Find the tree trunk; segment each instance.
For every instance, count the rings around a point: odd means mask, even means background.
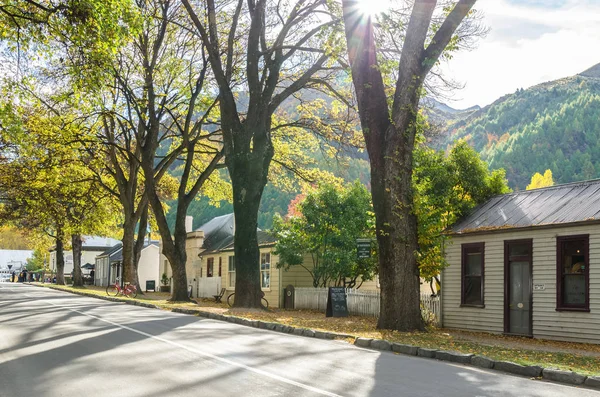
[[[135,246],[134,248],[135,240],[135,231],[136,223],[131,214],[125,214],[125,219],[123,227],[122,248],[123,261],[122,262],[123,281],[137,286],[139,283],[137,273],[137,265],[135,261]]]
[[[73,267],[74,265],[73,274],[73,287],[83,287],[83,281],[81,267],[82,245],[82,240],[80,234],[75,234],[71,236],[73,259]]]
[[[188,204],[186,204],[181,196],[179,197],[176,212],[175,230],[172,236],[162,205],[161,201],[157,194],[152,175],[154,171],[150,163],[144,163],[144,172],[146,176],[146,189],[148,196],[149,203],[154,212],[162,242],[162,252],[167,258],[171,267],[173,279],[171,301],[181,301],[185,302],[190,301],[188,294],[188,285],[186,271],[186,263],[187,259],[186,246],[186,240],[187,234],[185,228],[185,218],[187,211]]]
[[[57,233],[56,242],[56,285],[65,285],[64,272],[64,247],[62,238],[62,234]]]
[[[135,274],[132,280],[134,280],[138,293],[143,295],[143,290],[140,284],[138,270],[141,253],[144,247],[147,230],[148,222],[148,204],[146,203],[141,215],[138,227],[138,234],[135,243],[133,251],[133,267]]]
[[[190,301],[188,290],[188,285],[186,269],[187,254],[185,248],[185,232],[182,240],[176,236],[174,242],[168,241],[163,247],[163,254],[166,256],[171,267],[173,280],[172,285],[172,292],[170,300],[175,302],[180,301]],[[183,240],[183,244],[180,243]]]
[[[186,258],[185,249],[182,251],[184,252],[183,256],[176,259],[173,257],[167,256],[172,267],[172,275],[173,281],[172,288],[172,292],[170,300],[175,302],[182,301],[186,302],[190,300],[188,289],[188,284],[185,263],[186,265]]]
[[[235,239],[236,275],[234,307],[261,308],[261,296],[260,253],[257,240],[258,212],[263,191],[267,181],[268,166],[272,157],[268,151],[261,155],[257,152],[247,155],[229,156],[226,160],[231,176],[233,192],[233,203],[235,218]]]
[[[260,254],[257,238],[257,230],[258,204],[250,201],[238,202],[235,198],[234,192],[235,234],[235,247],[236,269],[235,296],[234,307],[238,307],[261,308]],[[250,193],[250,189],[254,190],[252,195],[256,196],[258,189],[253,187],[245,191]]]
[[[408,331],[424,329],[420,310],[419,277],[419,270],[416,258],[416,252],[418,248],[417,221],[413,212],[412,185],[412,148],[407,148],[406,151],[391,153],[386,149],[386,160],[383,169],[372,171],[373,185],[373,201],[379,203],[374,206],[376,216],[377,236],[379,247],[379,272],[381,291],[380,315],[377,328]],[[405,133],[411,126],[395,126],[396,134]]]
[[[175,229],[172,236],[162,208],[162,204],[155,191],[150,191],[153,187],[151,181],[147,180],[146,185],[149,192],[149,201],[155,213],[162,241],[162,252],[167,258],[171,267],[173,279],[171,301],[190,301],[188,293],[188,285],[186,271],[186,263],[187,259],[186,246],[186,240],[187,234],[185,228],[185,218],[187,211],[187,206],[180,197],[176,214]]]
[[[170,301],[190,301],[188,293],[188,284],[186,270],[187,255],[186,246],[187,233],[185,227],[185,218],[187,211],[187,205],[180,199],[178,202],[173,236],[171,236],[169,227],[164,216],[157,216],[157,221],[163,244],[163,253],[167,258],[171,267],[173,280]],[[150,194],[150,203],[154,208],[154,205],[160,205],[160,202],[155,194]]]
[[[417,247],[417,222],[412,210],[412,154],[416,129],[418,99],[422,81],[419,77],[415,82],[415,69],[418,65],[416,52],[403,48],[402,61],[412,67],[401,67],[394,99],[394,109],[391,118],[383,79],[378,67],[374,32],[372,20],[359,12],[355,0],[343,0],[343,9],[348,50],[352,71],[352,76],[357,98],[361,124],[370,162],[373,205],[376,218],[377,239],[379,247],[379,273],[381,289],[380,314],[377,328],[407,331],[424,329],[420,312],[419,271],[415,254]]]

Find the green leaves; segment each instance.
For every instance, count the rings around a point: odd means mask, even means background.
[[[413,182],[414,192],[414,210],[418,218],[418,234],[419,242],[418,261],[422,277],[429,281],[441,271],[446,265],[443,253],[443,244],[447,240],[446,229],[477,205],[496,195],[509,192],[504,170],[489,171],[487,164],[480,159],[478,153],[464,141],[460,141],[447,155],[442,151],[435,151],[424,146],[419,146],[415,149]]]
[[[0,158],[0,187],[5,205],[0,209],[0,218],[41,234],[55,234],[58,229],[67,234],[79,234],[106,231],[115,223],[111,203],[95,183],[89,167],[90,163],[101,160],[89,156],[82,146],[80,124],[75,122],[76,115],[67,110],[59,112],[55,109],[51,110],[37,98],[23,96],[20,101],[13,101],[7,97],[0,116],[4,135],[13,149],[9,154]]]
[[[370,194],[361,183],[357,181],[343,189],[325,184],[318,189],[308,194],[298,205],[299,216],[290,216],[286,221],[276,215],[273,229],[278,241],[275,252],[280,258],[280,267],[287,269],[292,266],[302,265],[312,274],[314,286],[341,285],[349,287],[360,286],[360,282],[372,279],[376,272],[376,258],[357,260],[356,238],[374,237],[374,217],[370,201]],[[313,263],[305,263],[305,257],[311,257]]]
[[[439,143],[443,147],[458,139],[466,139],[481,155],[482,159],[489,163],[491,168],[505,168],[511,188],[524,190],[529,183],[533,174],[549,169],[553,171],[553,179],[557,184],[596,178],[600,175],[600,91],[600,79],[581,76],[573,76],[542,84],[526,89],[518,89],[512,94],[499,99],[489,106],[461,123],[451,122],[447,130],[452,132]]]

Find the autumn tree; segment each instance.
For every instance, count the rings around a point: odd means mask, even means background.
[[[526,190],[530,190],[540,188],[553,186],[554,184],[552,172],[550,169],[547,169],[543,175],[537,172],[532,176],[530,184],[526,185]]]
[[[409,331],[423,329],[420,311],[419,280],[419,270],[417,261],[418,239],[417,217],[414,211],[412,182],[414,149],[418,126],[418,109],[425,81],[434,66],[448,47],[455,49],[461,40],[456,33],[463,20],[468,16],[476,0],[462,0],[440,4],[435,0],[418,0],[405,6],[409,16],[406,25],[400,20],[395,22],[404,29],[402,34],[394,35],[392,42],[398,54],[399,59],[394,70],[393,89],[386,86],[379,59],[374,20],[361,11],[360,2],[356,0],[342,0],[347,47],[362,129],[370,161],[373,204],[376,217],[377,238],[379,249],[379,274],[381,286],[381,304],[378,328]]]
[[[421,144],[415,148],[413,177],[414,195],[414,211],[417,217],[418,231],[418,241],[417,262],[421,277],[430,282],[438,276],[447,263],[444,256],[443,247],[448,238],[447,230],[455,222],[475,207],[493,196],[509,192],[504,170],[490,171],[487,164],[481,160],[477,152],[464,141],[460,141],[448,153],[436,151]]]
[[[98,187],[93,181],[85,164],[95,160],[88,157],[80,157],[81,152],[70,144],[78,127],[69,116],[67,110],[51,112],[47,106],[35,101],[25,101],[22,96],[19,101],[11,102],[10,97],[4,107],[12,110],[3,112],[5,116],[10,113],[13,117],[1,117],[0,124],[3,133],[13,145],[14,149],[0,164],[0,188],[3,204],[0,210],[0,218],[13,223],[21,228],[47,234],[55,240],[57,256],[57,283],[64,284],[64,261],[63,252],[70,239],[74,256],[74,285],[82,285],[80,262],[81,257],[82,235],[104,230],[110,227],[112,208],[105,195],[99,193]]]
[[[34,90],[37,94],[52,92],[55,101],[60,93],[66,93],[71,99],[69,106],[80,109],[82,104],[86,107],[95,94],[81,91],[82,87],[97,89],[110,67],[115,51],[129,41],[131,35],[136,32],[139,21],[139,14],[134,2],[117,0],[46,1],[9,0],[0,5],[0,35],[17,60],[11,73],[12,77],[18,80],[28,79],[32,74],[50,80],[50,88],[45,90],[39,89]],[[132,254],[129,243],[132,239],[131,214],[137,219],[145,219],[142,214],[147,214],[147,204],[133,193],[129,182],[137,183],[134,179],[116,186],[98,179],[99,187],[109,187],[121,202],[132,197],[125,207],[124,215],[124,260],[126,269],[131,269]],[[88,150],[88,155],[93,156],[99,145],[89,144],[91,137],[86,130],[81,130],[82,136],[72,138],[86,144],[78,149]],[[144,236],[142,234],[135,245],[138,258]],[[131,201],[142,202],[138,211],[131,211]],[[106,156],[107,164],[113,164],[113,170],[118,166],[110,161],[116,157]],[[75,242],[75,252],[80,242]],[[124,185],[123,190],[117,188]],[[121,162],[121,167],[127,166]],[[130,176],[126,170],[125,175]]]
[[[89,167],[98,185],[111,195],[120,206],[121,212],[120,221],[122,232],[121,238],[122,244],[122,265],[123,271],[122,278],[136,285],[139,293],[143,293],[138,279],[138,266],[141,252],[144,247],[149,217],[149,207],[147,198],[144,191],[139,159],[141,150],[135,138],[135,132],[130,124],[118,116],[117,110],[116,95],[109,101],[95,110],[99,113],[96,122],[90,122],[87,132],[88,136],[82,136],[83,149],[89,154],[102,159]]]
[[[357,238],[374,238],[374,222],[369,191],[357,181],[343,189],[332,185],[322,185],[317,190],[310,193],[298,204],[298,215],[292,215],[286,220],[275,216],[273,231],[277,239],[275,254],[280,256],[278,266],[287,270],[292,266],[302,267],[313,277],[313,287],[325,287],[330,285],[343,286],[347,288],[359,288],[363,281],[371,280],[376,272],[376,261],[372,258],[357,259]],[[304,263],[304,256],[309,254],[312,263]]]
[[[33,245],[28,237],[24,236],[22,232],[14,227],[8,225],[4,225],[0,227],[0,249],[19,250],[25,250],[32,249]],[[4,160],[0,159],[0,163]]]
[[[62,53],[57,57],[64,65],[67,72],[82,85],[95,85],[98,75],[107,65],[106,61],[111,59],[114,50],[127,41],[131,32],[135,30],[138,20],[133,1],[117,0],[82,0],[78,1],[62,0],[5,0],[0,5],[0,37],[9,53],[16,55],[17,70],[4,70],[5,73],[19,76],[22,62],[27,60],[26,53],[30,51],[35,53],[37,63],[48,62],[48,59],[56,55],[55,49],[60,46]]]
[[[195,34],[184,27],[185,12],[178,3],[167,0],[155,0],[136,4],[142,22],[138,32],[129,44],[120,49],[111,66],[103,100],[99,107],[99,137],[105,146],[105,152],[113,165],[109,170],[115,181],[114,188],[129,214],[125,216],[129,228],[135,227],[136,219],[142,219],[145,202],[150,206],[162,240],[162,253],[168,258],[173,274],[172,301],[188,301],[186,266],[187,260],[185,218],[189,205],[201,191],[217,200],[227,197],[228,188],[214,171],[220,167],[222,156],[220,132],[218,123],[217,96],[210,82],[205,46]],[[175,211],[175,223],[172,229],[167,222],[166,210]],[[135,279],[135,267],[131,265],[124,278]],[[176,199],[176,207],[168,209],[164,203],[168,199]],[[128,249],[133,248],[132,242],[127,242]],[[141,244],[139,233],[136,245]]]
[[[37,248],[33,250],[32,257],[27,260],[27,270],[32,271],[44,270],[45,261],[46,257],[46,252],[41,249]]]
[[[182,0],[194,27],[204,42],[210,67],[219,93],[219,104],[225,161],[232,184],[235,219],[236,293],[235,306],[261,308],[261,295],[259,272],[259,252],[257,240],[257,219],[259,206],[275,151],[272,136],[277,109],[289,98],[308,88],[330,92],[335,89],[331,82],[339,73],[340,67],[331,60],[339,49],[339,8],[336,3],[317,0],[299,0],[288,2],[268,0],[239,0],[198,2],[191,0]]]

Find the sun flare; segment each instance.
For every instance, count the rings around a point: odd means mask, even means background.
[[[365,15],[373,16],[378,15],[386,11],[390,8],[391,4],[390,0],[359,0],[358,5],[360,12]]]

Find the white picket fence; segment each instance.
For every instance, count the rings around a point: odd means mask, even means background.
[[[203,277],[198,279],[196,292],[195,297],[205,298],[209,298],[220,293],[221,287],[221,277]]]
[[[380,291],[365,291],[354,289],[346,289],[348,309],[349,313],[353,315],[368,316],[378,317],[380,306]],[[295,309],[309,309],[322,311],[326,311],[328,290],[327,288],[295,288],[295,296],[294,301]],[[433,297],[427,294],[421,294],[421,304],[423,315],[426,319],[430,319],[438,326],[441,314],[439,297]]]
[[[421,309],[423,316],[427,321],[432,323],[437,326],[441,326],[441,302],[439,296],[432,296],[429,294],[421,294]]]

